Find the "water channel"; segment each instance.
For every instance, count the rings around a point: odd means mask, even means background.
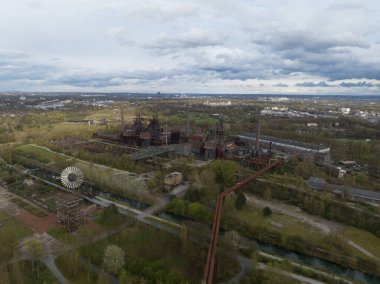
[[[352,269],[344,267],[334,263],[324,260],[310,256],[308,256],[274,245],[267,243],[262,242],[255,240],[258,245],[259,249],[264,252],[277,255],[283,258],[317,269],[322,270],[331,274],[334,275],[368,284],[380,284],[380,278]],[[167,212],[163,212],[158,215],[162,218],[171,221],[179,223],[188,219],[181,216],[175,215],[171,213]]]

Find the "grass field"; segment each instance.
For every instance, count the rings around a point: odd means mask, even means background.
[[[361,246],[368,251],[377,257],[380,258],[380,238],[377,237],[371,233],[368,232],[363,230],[352,227],[348,227],[342,231],[343,236],[351,240],[355,243]]]
[[[245,221],[249,224],[262,226],[272,230],[277,230],[289,235],[293,235],[297,234],[305,238],[310,238],[314,239],[324,235],[318,230],[318,229],[296,219],[282,214],[272,213],[272,215],[268,217],[263,216],[262,210],[255,208],[245,208],[241,211],[238,211],[235,213],[238,218]]]
[[[33,234],[32,230],[27,227],[20,221],[16,219],[1,211],[0,212],[0,225],[1,223],[0,230],[0,234],[5,231],[6,228],[11,229],[15,233],[16,239],[17,241],[22,239]]]
[[[69,242],[75,240],[75,237],[70,234],[59,228],[56,228],[49,230],[47,233],[54,238],[61,241],[65,242]]]

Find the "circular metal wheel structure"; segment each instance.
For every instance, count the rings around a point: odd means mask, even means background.
[[[62,171],[61,176],[61,181],[64,186],[70,189],[75,189],[80,187],[83,182],[84,178],[84,174],[83,174],[82,170],[76,167],[67,167]]]

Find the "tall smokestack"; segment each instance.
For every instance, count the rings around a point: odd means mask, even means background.
[[[260,116],[261,110],[262,109],[258,108],[257,113],[257,120],[256,137],[255,149],[257,156],[259,153],[259,149],[260,143],[259,145],[260,139]]]
[[[124,131],[125,127],[124,111],[124,107],[122,104],[120,107],[120,127],[121,131]]]

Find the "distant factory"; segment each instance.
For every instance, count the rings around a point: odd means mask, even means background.
[[[330,151],[330,147],[327,146],[309,143],[305,143],[297,141],[268,136],[261,135],[258,139],[259,143],[258,147],[264,152],[275,152],[287,154],[292,154],[297,156],[303,159],[311,159],[317,162],[329,163],[331,162]],[[257,140],[255,133],[245,133],[241,135],[237,135],[237,138],[250,143]]]
[[[124,119],[124,110],[121,106],[120,111],[120,130],[116,133],[110,133],[102,131],[98,131],[95,136],[102,139],[115,141],[115,142],[139,148],[146,148],[147,150],[138,153],[134,159],[139,159],[147,156],[158,155],[172,151],[179,155],[193,155],[205,160],[223,159],[234,160],[241,164],[253,164],[261,166],[268,164],[274,155],[290,156],[294,155],[302,159],[311,159],[316,162],[330,164],[330,148],[325,146],[268,136],[260,136],[260,119],[261,109],[257,109],[257,126],[256,133],[259,133],[258,137],[253,133],[246,133],[234,136],[225,136],[224,125],[222,121],[210,129],[202,133],[190,134],[190,129],[189,116],[187,112],[186,124],[183,129],[169,129],[166,125],[162,126],[157,115],[153,115],[151,119],[147,120],[138,115],[128,125]]]

